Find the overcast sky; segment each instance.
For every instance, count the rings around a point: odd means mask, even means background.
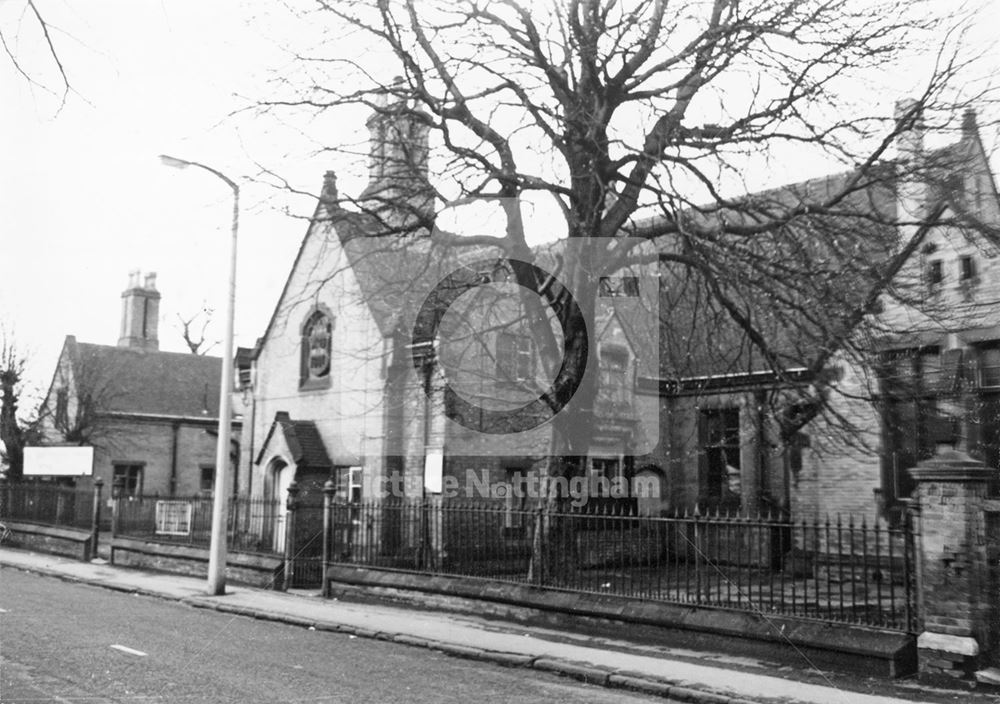
[[[318,191],[324,170],[338,166],[316,151],[318,145],[361,134],[363,126],[317,121],[304,134],[245,115],[229,116],[265,91],[268,74],[292,65],[281,45],[291,37],[306,36],[309,28],[281,21],[273,3],[226,0],[180,2],[164,0],[40,0],[73,88],[64,107],[44,89],[27,83],[4,59],[0,63],[0,319],[32,353],[30,377],[34,385],[46,385],[65,334],[75,334],[80,341],[115,344],[119,334],[120,298],[130,270],[156,271],[161,294],[160,349],[184,351],[176,315],[192,315],[206,304],[217,308],[215,338],[220,337],[231,195],[224,183],[203,172],[167,169],[156,159],[160,152],[206,163],[238,180],[257,175],[259,162],[277,170],[297,188]],[[286,201],[271,189],[245,181],[241,224],[236,332],[237,344],[250,346],[263,331],[303,235],[305,222],[280,212],[286,205],[302,216],[312,208],[307,200]],[[29,17],[24,17],[18,54],[28,72],[49,87],[59,87],[50,60]],[[23,1],[0,0],[0,20],[7,36],[18,21]],[[1000,3],[993,2],[982,31],[1000,26]]]

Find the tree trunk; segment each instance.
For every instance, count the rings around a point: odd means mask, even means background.
[[[23,474],[24,433],[17,420],[17,410],[18,396],[16,388],[17,380],[12,373],[0,373],[0,438],[6,447],[6,454],[8,466],[7,475],[10,480],[17,481],[21,479]]]

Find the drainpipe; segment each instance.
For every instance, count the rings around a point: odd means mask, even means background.
[[[252,489],[253,485],[254,443],[255,435],[256,397],[251,389],[251,409],[249,429],[249,449],[247,475],[247,498],[251,497],[253,493]],[[241,433],[245,432],[246,428],[241,428]]]
[[[769,494],[768,478],[769,464],[767,460],[767,437],[766,420],[764,410],[766,399],[765,392],[759,390],[755,394],[757,425],[757,448],[758,484],[757,488],[758,498],[758,510],[766,498],[769,512],[772,506],[772,498]]]
[[[172,426],[171,458],[169,487],[170,497],[176,496],[177,486],[178,458],[178,444],[180,425],[179,421],[173,421]]]

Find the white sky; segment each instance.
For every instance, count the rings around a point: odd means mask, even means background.
[[[266,164],[301,189],[317,192],[325,170],[339,165],[314,152],[318,144],[338,142],[345,129],[356,133],[364,127],[317,120],[307,136],[246,116],[226,119],[229,113],[247,104],[243,96],[263,95],[267,70],[288,66],[290,59],[276,43],[296,36],[304,28],[259,17],[275,4],[244,0],[180,1],[158,0],[39,0],[38,4],[56,28],[54,36],[75,92],[57,115],[57,101],[16,74],[3,56],[0,66],[0,319],[32,354],[29,375],[34,386],[46,386],[64,336],[73,333],[81,341],[115,344],[119,333],[120,297],[130,270],[157,271],[161,298],[160,349],[184,351],[176,313],[192,315],[205,303],[217,309],[213,339],[220,339],[231,194],[224,184],[205,172],[167,169],[155,158],[161,153],[203,162],[238,180],[258,173],[254,162]],[[264,329],[305,230],[305,222],[280,213],[283,202],[273,190],[249,182],[243,187],[236,324],[236,342],[249,347]],[[50,86],[58,85],[36,31],[26,17],[18,51],[29,71]],[[9,38],[24,4],[18,0],[0,0],[0,24]],[[1000,2],[992,2],[983,31],[1000,26]],[[311,211],[311,202],[300,198],[292,204],[301,216]],[[342,190],[359,187],[341,179]]]

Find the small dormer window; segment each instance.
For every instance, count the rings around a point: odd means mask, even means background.
[[[927,281],[929,286],[936,287],[942,283],[943,279],[943,268],[941,260],[935,260],[930,262],[929,262],[927,270]]]
[[[333,321],[331,317],[322,311],[315,311],[308,319],[302,330],[301,345],[302,356],[301,361],[300,380],[303,385],[307,385],[311,382],[326,381],[329,377],[331,366],[332,338]]]
[[[963,282],[967,282],[973,280],[976,276],[976,272],[975,259],[970,255],[960,257],[960,280]]]

